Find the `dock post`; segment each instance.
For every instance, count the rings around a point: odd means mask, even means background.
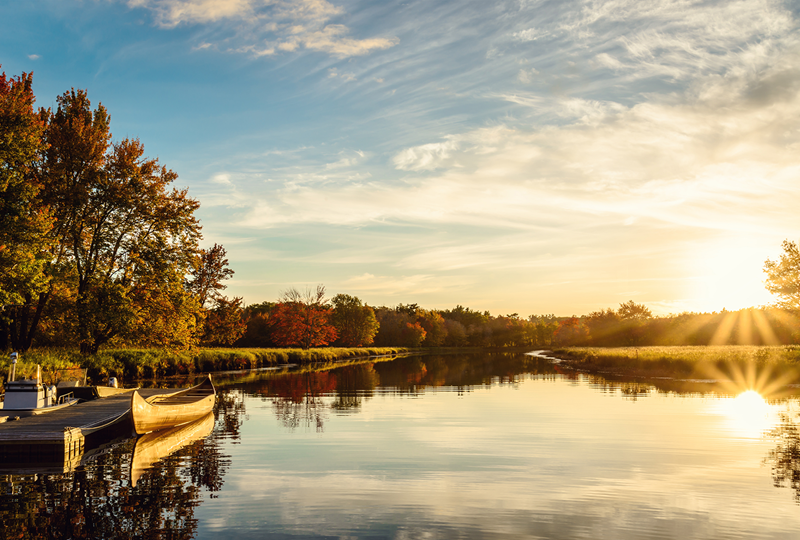
[[[18,356],[18,352],[12,352],[10,355],[12,367],[9,383],[15,381],[15,373]]]

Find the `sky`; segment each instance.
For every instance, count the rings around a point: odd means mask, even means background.
[[[780,256],[782,240],[800,241],[800,4],[788,1],[515,0],[511,1],[223,0],[32,0],[0,3],[0,65],[9,76],[33,71],[37,106],[56,107],[56,97],[72,87],[86,89],[91,100],[109,109],[113,138],[139,137],[148,154],[179,174],[177,184],[199,200],[205,247],[222,243],[235,274],[225,293],[251,303],[276,300],[284,290],[325,285],[329,295],[346,292],[376,306],[418,303],[425,308],[446,309],[461,305],[495,314],[584,314],[634,299],[658,314],[744,308],[774,301],[764,288],[763,261]]]

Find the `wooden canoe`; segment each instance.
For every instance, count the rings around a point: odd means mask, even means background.
[[[167,394],[152,396],[146,399],[141,396],[135,389],[131,398],[131,416],[136,434],[140,435],[185,424],[200,419],[213,410],[215,399],[215,390],[209,375],[204,381],[194,387]]]
[[[214,428],[214,415],[210,412],[200,419],[184,425],[142,436],[137,439],[131,460],[131,486],[134,487],[141,476],[156,463],[164,459],[173,453],[200,439],[207,437]]]

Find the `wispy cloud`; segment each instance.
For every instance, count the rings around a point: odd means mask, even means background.
[[[350,37],[349,27],[331,20],[345,16],[343,9],[325,0],[127,0],[127,5],[133,8],[142,8],[151,12],[157,25],[166,29],[182,25],[226,25],[236,34],[220,40],[215,46],[228,51],[246,53],[256,56],[267,56],[304,49],[322,52],[341,58],[364,55],[376,50],[389,48],[399,43],[396,37],[373,37],[361,39]],[[194,49],[210,48],[211,43],[205,42]]]

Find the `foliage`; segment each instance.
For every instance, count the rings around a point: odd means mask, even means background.
[[[766,287],[769,292],[779,296],[779,305],[785,309],[800,311],[800,249],[797,243],[786,240],[782,243],[783,251],[778,261],[766,260],[764,270],[767,275]]]
[[[247,326],[243,318],[242,299],[238,297],[230,300],[224,297],[217,297],[213,308],[207,311],[204,325],[203,344],[218,345],[231,345],[244,335]]]
[[[402,333],[402,343],[410,347],[420,347],[426,336],[426,331],[419,322],[413,322],[415,323],[407,322]]]
[[[43,269],[47,261],[48,233],[52,226],[52,218],[48,208],[33,203],[42,187],[36,169],[36,165],[46,147],[43,137],[45,124],[33,109],[32,75],[24,73],[18,77],[9,78],[3,72],[0,77],[0,350],[8,346],[8,314],[18,311],[16,306],[46,289],[48,281]]]
[[[62,290],[61,299],[73,303],[64,313],[83,352],[92,353],[113,340],[131,341],[137,337],[161,335],[168,346],[186,346],[195,343],[199,306],[191,301],[182,279],[192,267],[201,228],[194,214],[199,204],[183,190],[168,189],[178,176],[159,164],[158,160],[145,158],[143,145],[137,139],[128,139],[112,144],[108,111],[101,105],[93,109],[85,91],[74,89],[59,96],[57,111],[41,110],[40,117],[46,123],[42,138],[46,146],[36,170],[42,185],[31,206],[51,213],[55,223],[48,234],[50,248],[46,273],[49,288],[26,296],[24,304],[13,311],[8,328],[14,348],[25,350],[31,345],[53,293]]]
[[[272,311],[270,315],[270,324],[275,342],[280,346],[300,345],[303,349],[327,345],[336,339],[336,331],[329,321],[331,313],[325,298],[325,287],[319,284],[315,290],[307,289],[302,293],[293,287],[283,294],[282,300]]]
[[[38,363],[46,375],[55,377],[57,371],[79,367],[88,369],[90,383],[98,384],[112,376],[124,381],[145,378],[186,375],[198,372],[206,372],[249,369],[255,369],[289,363],[307,364],[401,354],[409,349],[394,347],[376,347],[342,348],[330,347],[306,350],[293,348],[270,349],[258,348],[204,348],[192,351],[171,351],[163,349],[104,349],[96,354],[86,355],[75,349],[52,348],[32,349],[23,355],[17,367],[17,373],[32,373]],[[9,368],[9,357],[3,354],[0,358],[0,376],[7,376]]]
[[[416,314],[417,318],[416,324],[422,327],[425,330],[424,339],[421,344],[426,347],[439,347],[444,343],[447,333],[447,331],[444,318],[439,313],[430,310],[418,309]]]
[[[578,318],[573,316],[573,317],[561,321],[555,334],[553,339],[554,343],[560,346],[566,346],[580,344],[585,342],[588,336],[588,331]]]
[[[364,305],[359,298],[345,294],[338,294],[332,298],[331,303],[333,308],[330,320],[338,335],[336,344],[345,347],[360,347],[372,344],[379,327],[374,311],[371,307]]]
[[[459,305],[455,309],[439,311],[422,309],[415,304],[409,305],[400,305],[394,308],[380,307],[375,310],[380,327],[374,342],[379,345],[391,345],[435,347],[444,346],[498,347],[545,346],[550,344],[558,325],[558,319],[554,316],[532,316],[527,319],[522,319],[516,314],[504,316],[493,316],[488,312],[477,312]],[[419,342],[420,335],[418,330],[410,330],[416,325],[426,332]]]
[[[188,290],[197,298],[201,306],[205,308],[208,302],[214,302],[224,297],[219,293],[227,287],[222,282],[230,278],[235,272],[228,267],[228,260],[225,256],[226,252],[223,246],[215,244],[212,248],[207,250],[203,249],[191,261],[190,279],[187,285]]]

